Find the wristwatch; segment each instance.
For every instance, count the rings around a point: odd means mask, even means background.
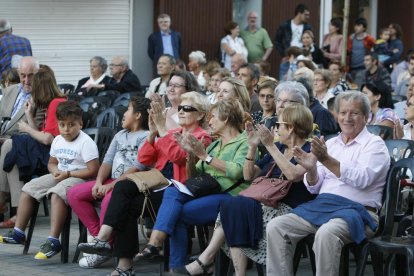
[[[212,156],[208,155],[207,156],[204,160],[207,164],[210,164],[212,162],[213,158]]]

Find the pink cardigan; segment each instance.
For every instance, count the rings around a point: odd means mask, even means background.
[[[341,35],[337,35],[334,40],[329,40],[329,34],[326,34],[323,39],[323,47],[329,45],[330,45],[330,53],[324,53],[325,58],[334,59],[340,60],[341,58],[341,52],[343,40],[343,36]]]

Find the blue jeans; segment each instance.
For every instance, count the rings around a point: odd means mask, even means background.
[[[288,72],[289,70],[290,64],[287,60],[286,62],[281,61],[279,69],[279,79],[280,81],[284,81],[285,80],[284,78]]]
[[[195,198],[182,193],[174,187],[170,187],[165,190],[162,203],[158,213],[154,229],[167,233],[170,237],[170,267],[174,268],[182,266],[187,263],[187,252],[188,236],[187,229],[188,225],[204,225],[213,224],[218,216],[220,201],[232,197],[228,194],[215,194],[199,198]]]

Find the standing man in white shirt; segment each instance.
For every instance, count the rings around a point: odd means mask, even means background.
[[[282,58],[280,65],[279,72],[279,80],[283,80],[285,75],[289,69],[289,65],[288,58],[286,55],[286,51],[289,47],[294,46],[302,48],[301,37],[305,30],[312,30],[311,26],[307,23],[310,16],[310,11],[308,7],[304,4],[298,4],[295,9],[295,17],[286,21],[279,26],[276,33],[275,40],[275,47],[279,54]]]

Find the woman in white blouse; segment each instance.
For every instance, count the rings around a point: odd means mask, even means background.
[[[239,37],[240,31],[239,25],[235,22],[230,22],[226,25],[225,30],[226,35],[221,41],[222,62],[224,67],[231,71],[231,57],[237,53],[242,54],[247,58],[248,52],[245,46],[243,39]]]

